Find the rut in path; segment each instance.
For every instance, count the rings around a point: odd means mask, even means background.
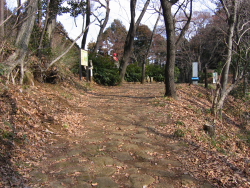
[[[30,173],[31,179],[31,187],[45,187],[58,188],[63,187],[78,188],[89,188],[93,187],[108,188],[117,188],[121,187],[132,188],[147,188],[196,187],[214,187],[205,181],[194,179],[183,167],[182,162],[178,160],[178,155],[181,155],[184,150],[188,150],[187,144],[157,129],[159,122],[168,122],[168,117],[163,116],[152,103],[156,97],[163,97],[164,84],[125,84],[122,86],[102,88],[87,92],[81,99],[84,103],[75,104],[73,111],[77,112],[79,117],[82,119],[78,127],[72,127],[66,134],[58,130],[54,129],[55,134],[47,146],[47,151],[43,158]]]

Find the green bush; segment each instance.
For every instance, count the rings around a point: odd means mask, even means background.
[[[103,56],[96,54],[92,54],[89,54],[89,60],[92,60],[93,66],[93,77],[95,82],[102,85],[112,86],[118,84],[120,80],[119,74],[119,70],[115,64],[115,63],[111,57],[109,56]]]
[[[153,77],[154,81],[161,82],[165,81],[164,80],[164,67],[159,66],[161,65],[150,64],[148,66],[147,64],[146,71],[146,75],[150,77]]]
[[[125,79],[128,82],[139,82],[141,81],[142,73],[142,68],[137,65],[139,64],[135,63],[133,64],[128,65],[126,72]]]
[[[247,100],[249,101],[250,99],[250,97],[248,93],[244,93],[244,84],[242,83],[241,82],[238,86],[233,89],[230,93],[230,95],[234,96],[235,98]]]
[[[176,83],[177,82],[178,82],[180,74],[180,70],[176,65],[174,71],[174,75],[175,79],[174,77]]]
[[[101,69],[101,71],[96,71],[94,74],[94,79],[96,83],[108,86],[113,86],[118,84],[119,82],[119,75],[118,71],[114,70],[106,69]]]

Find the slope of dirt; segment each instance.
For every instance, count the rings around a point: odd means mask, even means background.
[[[203,129],[203,125],[212,122],[214,118],[210,115],[211,99],[211,92],[199,86],[183,84],[178,85],[179,100],[175,101],[170,98],[164,98],[164,85],[159,83],[140,85],[142,84],[126,84],[114,87],[101,87],[93,84],[86,90],[84,86],[75,88],[71,83],[62,83],[58,85],[40,84],[33,86],[10,86],[1,90],[0,101],[1,106],[0,133],[0,187],[98,187],[102,188],[111,187],[157,188],[172,187],[250,187],[249,170],[250,161],[248,140],[240,133],[248,131],[249,126],[241,114],[247,113],[248,108],[231,97],[226,105],[227,113],[223,113],[222,121],[217,119],[216,126],[216,136],[210,137]]]

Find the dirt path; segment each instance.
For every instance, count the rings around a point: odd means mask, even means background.
[[[188,150],[188,145],[169,135],[165,134],[156,129],[160,122],[168,122],[168,117],[163,116],[152,103],[156,97],[163,96],[163,84],[147,84],[143,86],[139,84],[126,84],[122,86],[96,89],[88,92],[79,99],[79,104],[74,104],[70,112],[74,111],[81,120],[78,127],[71,127],[71,125],[63,125],[67,131],[57,131],[56,128],[52,129],[53,135],[51,140],[46,147],[46,152],[41,161],[38,161],[34,169],[30,174],[32,181],[31,187],[45,187],[58,188],[62,187],[81,188],[89,188],[93,187],[104,188],[116,188],[120,187],[135,188],[148,188],[152,187],[157,188],[186,187],[213,187],[202,180],[197,180],[187,173],[178,157],[184,150]]]

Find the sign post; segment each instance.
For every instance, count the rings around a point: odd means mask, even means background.
[[[192,65],[192,79],[191,79],[193,84],[198,84],[199,79],[198,74],[198,62],[193,62]]]
[[[83,49],[81,49],[80,54],[81,57],[79,58],[81,59],[80,66],[80,71],[79,69],[80,73],[80,79],[81,81],[82,73],[82,66],[85,66],[86,68],[86,78],[88,82],[88,51],[87,51]]]
[[[93,65],[92,60],[89,60],[89,64],[90,64],[89,68],[90,74],[89,79],[91,83],[93,79]]]
[[[215,72],[213,74],[213,83],[217,83],[218,78],[218,74],[219,73]]]
[[[84,66],[88,66],[88,52],[85,50],[81,49],[81,65]]]

